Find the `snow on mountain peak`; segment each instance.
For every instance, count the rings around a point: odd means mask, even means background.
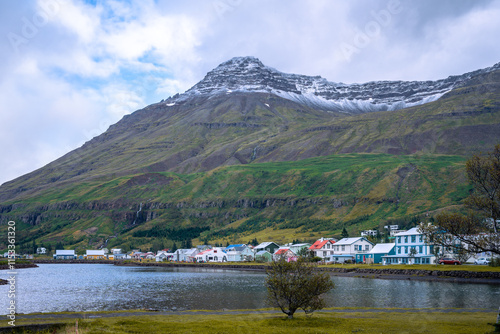
[[[222,63],[207,74],[205,78],[184,93],[175,98],[177,102],[201,95],[207,96],[237,92],[261,92],[274,94],[287,99],[319,109],[352,113],[359,113],[388,110],[396,110],[435,101],[445,93],[459,86],[472,77],[480,74],[500,69],[500,63],[488,68],[472,72],[459,76],[451,76],[446,79],[434,81],[378,81],[361,84],[347,84],[330,82],[319,76],[309,76],[283,73],[273,68],[266,66],[256,57],[236,57]]]

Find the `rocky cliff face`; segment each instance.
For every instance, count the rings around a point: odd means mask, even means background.
[[[252,57],[237,57],[221,64],[206,75],[204,79],[180,96],[168,99],[165,103],[170,105],[199,96],[230,94],[234,92],[259,92],[270,93],[315,108],[332,111],[339,111],[351,114],[355,114],[376,111],[398,110],[404,108],[423,104],[434,101],[453,89],[461,86],[479,75],[500,69],[500,62],[491,67],[457,76],[451,76],[445,79],[434,81],[377,81],[360,84],[349,84],[330,82],[319,76],[309,76],[283,73],[277,70],[264,65],[259,59]]]

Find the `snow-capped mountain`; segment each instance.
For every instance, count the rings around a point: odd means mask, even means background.
[[[435,101],[447,92],[462,85],[468,80],[480,74],[500,69],[500,62],[491,67],[457,76],[451,76],[445,79],[434,81],[377,81],[360,84],[349,84],[330,82],[320,76],[309,76],[283,73],[273,68],[266,66],[258,59],[254,57],[236,57],[221,64],[207,74],[205,78],[184,93],[169,99],[165,102],[170,105],[197,96],[228,94],[235,92],[261,92],[274,94],[287,99],[316,108],[324,110],[345,112],[354,114],[375,111],[396,110]]]

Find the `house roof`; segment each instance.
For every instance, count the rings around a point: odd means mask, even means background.
[[[75,255],[75,250],[56,250],[56,255]]]
[[[290,250],[291,249],[285,248],[281,248],[283,249],[279,249],[274,253],[277,255],[285,254],[286,252]]]
[[[308,243],[300,243],[296,244],[293,244],[289,247],[302,247],[306,246],[308,247],[312,244]]]
[[[344,238],[335,243],[335,245],[350,245],[362,239],[363,239],[368,242],[372,244],[372,245],[374,244],[365,238],[363,237],[354,237],[352,238]]]
[[[87,250],[86,253],[86,255],[97,256],[104,256],[105,254],[104,255],[104,250]]]
[[[229,245],[226,247],[224,248],[227,249],[239,247],[243,247],[247,245],[245,244],[232,244],[234,245]]]
[[[308,248],[311,250],[320,249],[329,242],[333,244],[335,242],[331,240],[323,240],[319,239],[310,247]]]
[[[398,236],[415,235],[419,235],[423,233],[418,232],[418,227],[414,227],[406,231],[397,233],[393,236]]]
[[[258,252],[257,251],[256,256],[262,256],[266,254],[266,253],[269,254],[270,254],[269,252],[265,250],[262,250]]]
[[[265,248],[272,244],[274,244],[278,247],[280,246],[274,242],[263,242],[261,243],[255,247],[253,248],[258,249]]]
[[[372,254],[381,253],[387,254],[395,247],[395,243],[378,243],[380,244],[376,244],[369,253],[374,253]]]

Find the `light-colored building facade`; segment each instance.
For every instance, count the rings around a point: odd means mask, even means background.
[[[84,258],[87,259],[95,260],[102,259],[106,259],[105,251],[103,250],[87,250],[85,255]]]
[[[370,241],[363,237],[354,237],[352,238],[344,238],[338,241],[334,245],[334,255],[350,255],[354,256],[359,253],[367,253],[373,248],[374,244]]]
[[[56,250],[55,254],[53,256],[54,259],[63,260],[72,260],[77,258],[77,256],[75,252],[75,250]]]
[[[395,246],[394,248],[395,254],[382,257],[386,264],[429,264],[434,263],[435,257],[433,254],[433,245],[426,243],[424,236],[418,231],[418,227],[414,227],[407,231],[395,234]]]
[[[332,239],[327,239],[321,238],[314,243],[309,248],[310,251],[314,252],[314,255],[323,259],[326,260],[332,255],[334,254],[334,245],[335,241]]]

